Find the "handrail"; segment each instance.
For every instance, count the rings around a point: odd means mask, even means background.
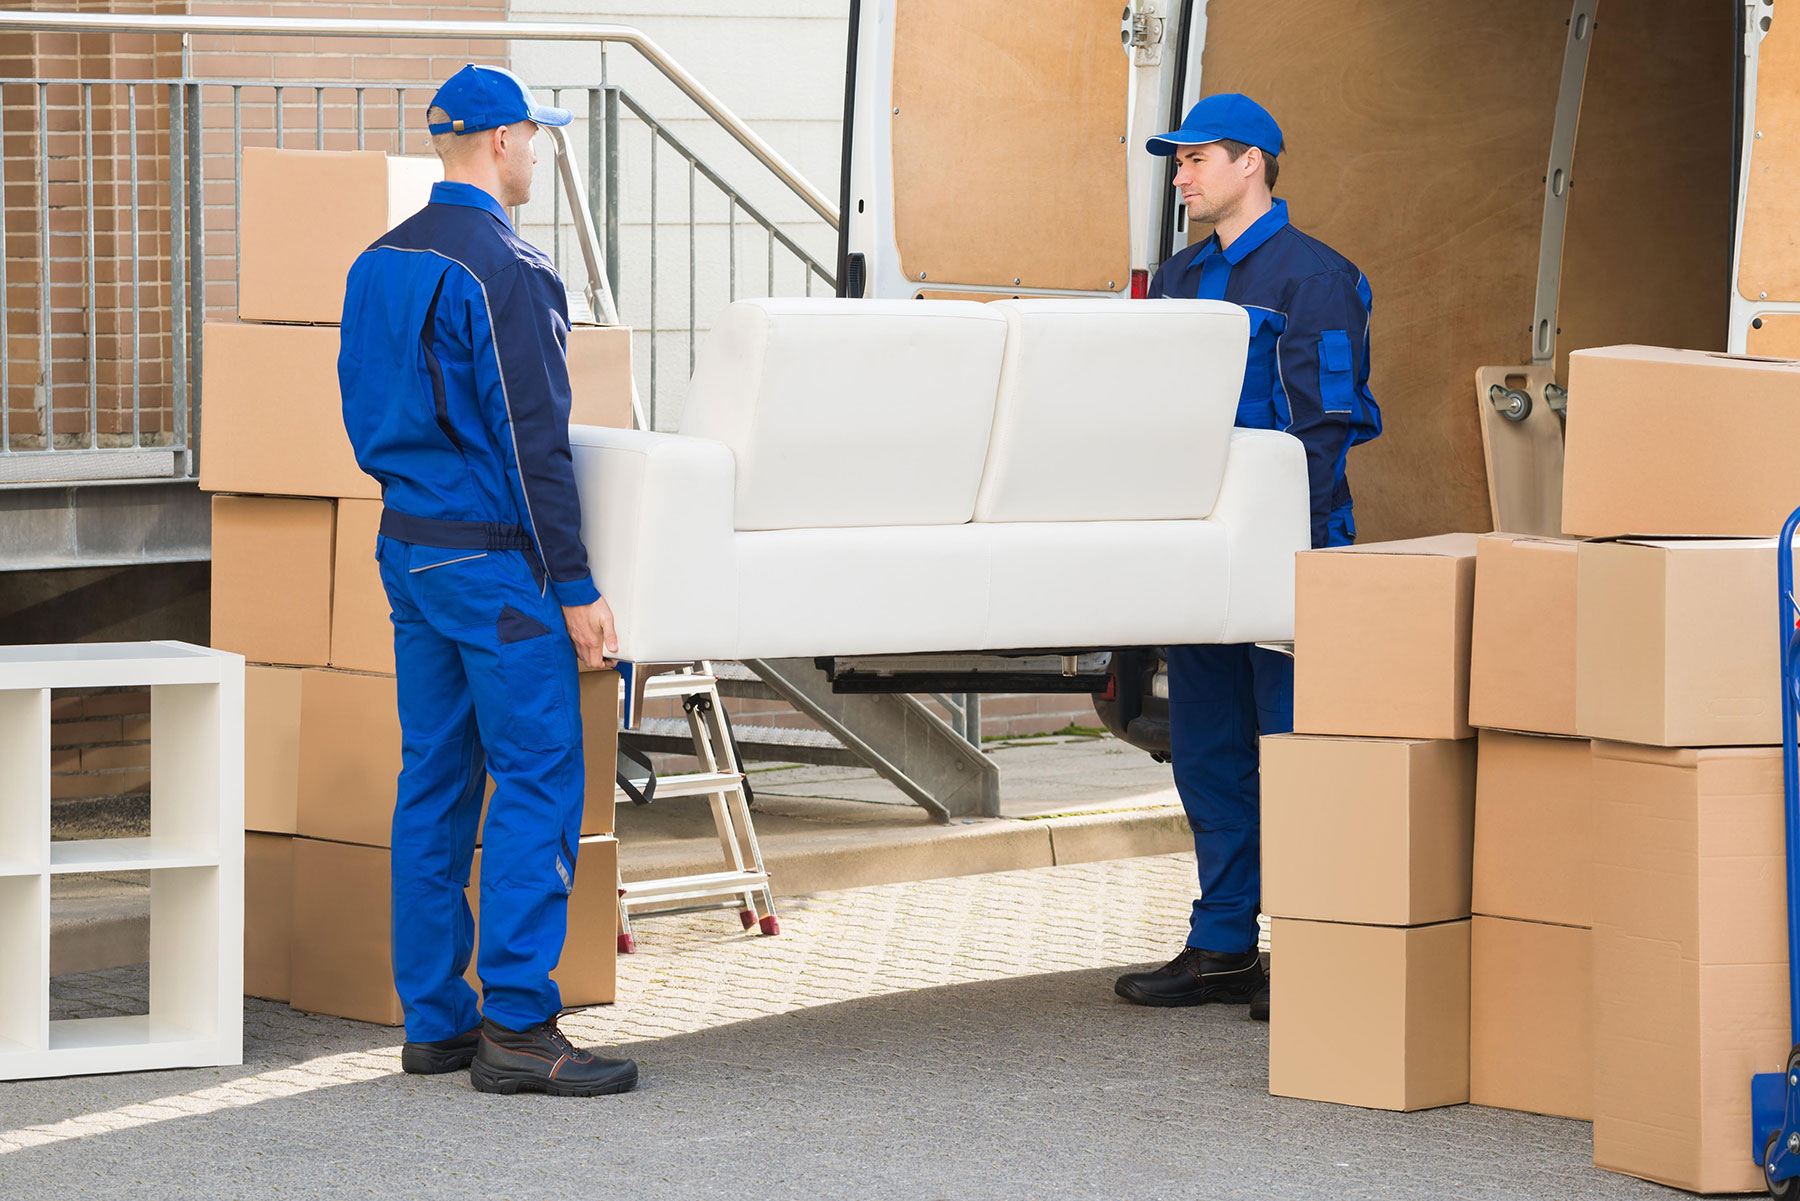
[[[836,230],[840,220],[836,205],[649,37],[633,27],[613,24],[553,22],[384,20],[201,16],[176,17],[42,12],[0,12],[0,31],[295,36],[619,42],[630,45]]]

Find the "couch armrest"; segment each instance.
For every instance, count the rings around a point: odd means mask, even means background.
[[[732,656],[738,632],[737,577],[733,514],[735,464],[731,450],[723,442],[691,436],[587,426],[571,426],[570,441],[582,510],[582,535],[597,586],[610,603],[618,622],[621,658],[643,662]]]
[[[1222,642],[1287,641],[1293,638],[1295,555],[1310,547],[1311,527],[1308,471],[1304,445],[1291,435],[1276,431],[1237,429],[1232,432],[1222,487],[1210,517],[1228,530],[1231,579],[1229,607]]]

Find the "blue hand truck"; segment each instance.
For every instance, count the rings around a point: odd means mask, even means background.
[[[1752,1082],[1753,1154],[1761,1168],[1771,1197],[1800,1199],[1800,882],[1795,873],[1800,870],[1800,748],[1796,741],[1800,715],[1800,605],[1796,605],[1792,546],[1800,521],[1799,508],[1785,522],[1777,548],[1782,714],[1785,844],[1788,879],[1787,889],[1790,993],[1791,1048],[1784,1072],[1754,1074]]]

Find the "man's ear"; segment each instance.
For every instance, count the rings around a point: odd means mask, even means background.
[[[1252,146],[1248,148],[1242,157],[1240,170],[1249,178],[1258,179],[1263,176],[1263,161],[1261,148]]]

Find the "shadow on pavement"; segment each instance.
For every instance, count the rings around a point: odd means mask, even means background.
[[[1653,1197],[1667,1190],[1592,1169],[1587,1125],[1465,1106],[1406,1116],[1270,1098],[1266,1093],[1267,1027],[1247,1021],[1243,1007],[1145,1011],[1115,999],[1108,968],[894,993],[765,1017],[620,1048],[642,1061],[645,1085],[635,1095],[587,1100],[488,1097],[471,1091],[464,1075],[420,1079],[390,1074],[335,1084],[313,1061],[397,1045],[400,1032],[269,1009],[253,1016],[252,1074],[295,1063],[292,1075],[318,1077],[315,1087],[286,1096],[0,1154],[2,1196],[190,1196],[427,1197],[818,1198],[1309,1197]],[[72,1116],[70,1101],[83,1097],[86,1112],[203,1088],[211,1073],[175,1072],[135,1077],[0,1086],[5,1129]],[[31,1097],[32,1122],[19,1122],[20,1098]]]

